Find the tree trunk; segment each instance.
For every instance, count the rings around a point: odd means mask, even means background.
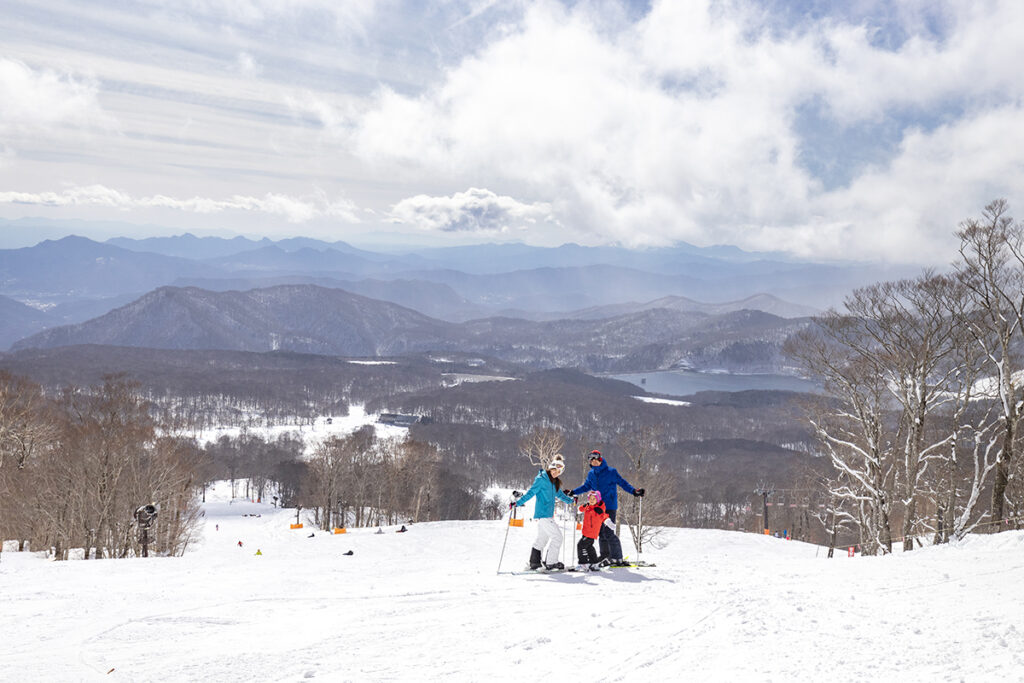
[[[1012,423],[1014,416],[1010,416],[1006,422],[1002,449],[995,472],[992,494],[992,513],[993,521],[997,523],[996,531],[1003,530],[1005,494],[1008,485],[1014,437],[1014,427]]]

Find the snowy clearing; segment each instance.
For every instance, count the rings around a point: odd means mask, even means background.
[[[38,554],[4,552],[0,561],[0,679],[23,681],[226,681],[531,680],[535,679],[595,681],[737,680],[812,681],[838,676],[845,680],[962,681],[1018,680],[1024,667],[1024,631],[1019,610],[1024,598],[1024,532],[1012,532],[886,557],[824,558],[824,550],[808,544],[734,532],[666,529],[666,547],[644,554],[657,568],[609,570],[596,574],[497,575],[498,559],[508,529],[503,570],[519,569],[527,558],[535,528],[508,528],[503,521],[445,522],[411,525],[408,534],[357,528],[341,536],[290,528],[295,512],[225,497],[225,485],[209,492],[201,536],[183,558],[51,562]],[[626,531],[626,553],[633,551]]]
[[[364,406],[357,404],[349,405],[349,413],[345,416],[322,416],[315,419],[312,424],[297,424],[266,427],[215,427],[199,431],[191,434],[200,445],[215,442],[222,436],[237,438],[243,432],[260,437],[265,440],[273,440],[284,434],[293,433],[299,436],[305,444],[305,453],[308,458],[318,444],[332,436],[343,437],[366,425],[373,425],[377,438],[403,440],[408,436],[408,427],[384,424],[377,422],[379,415],[366,413]]]
[[[498,381],[496,382],[513,381],[517,379],[513,377],[492,375],[482,375],[459,373],[442,373],[443,378],[449,386],[454,386],[462,383],[485,382]]]
[[[693,405],[689,402],[669,399],[639,396],[634,396],[634,398],[643,402],[648,403],[671,405],[684,407]]]

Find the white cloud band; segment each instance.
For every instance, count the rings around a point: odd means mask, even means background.
[[[184,199],[161,195],[134,197],[126,193],[100,185],[74,187],[58,192],[27,193],[23,192],[0,192],[0,204],[24,204],[55,207],[74,206],[96,206],[121,210],[165,208],[201,214],[208,214],[234,210],[263,213],[282,217],[290,222],[299,223],[321,217],[337,218],[352,223],[360,223],[355,204],[345,199],[330,201],[325,197],[306,199],[269,193],[261,197],[235,195],[227,199],[218,199],[195,197]]]

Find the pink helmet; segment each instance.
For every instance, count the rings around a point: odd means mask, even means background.
[[[596,502],[598,503],[602,502],[602,497],[600,491],[596,490],[592,490],[587,492],[587,496],[594,495],[596,498]]]

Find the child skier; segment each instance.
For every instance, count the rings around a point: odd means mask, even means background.
[[[564,460],[561,454],[556,454],[546,468],[539,471],[529,490],[511,505],[519,507],[536,495],[534,518],[538,520],[538,534],[533,544],[529,564],[530,569],[539,569],[542,565],[542,554],[547,546],[543,567],[549,570],[563,570],[565,565],[558,560],[563,538],[561,530],[553,518],[556,498],[568,504],[572,504],[574,500],[562,493],[560,475],[564,470]]]
[[[607,525],[613,528],[613,524],[604,506],[600,492],[595,490],[585,493],[587,502],[579,507],[584,515],[582,526],[582,536],[577,546],[579,563],[578,569],[582,571],[594,571],[600,569],[600,563],[604,558],[597,555],[594,546],[594,542],[599,536],[602,525]]]

